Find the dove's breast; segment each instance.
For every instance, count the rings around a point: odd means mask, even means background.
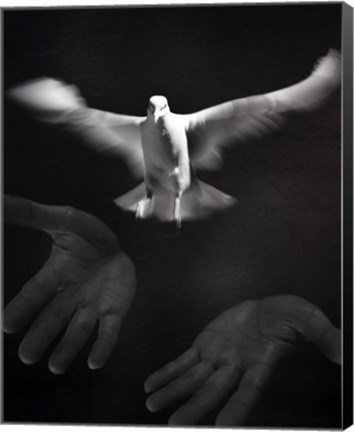
[[[161,118],[156,122],[149,116],[141,125],[142,144],[145,164],[145,181],[147,186],[153,190],[159,188],[171,190],[175,192],[179,188],[179,184],[183,183],[183,189],[189,186],[190,176],[189,160],[187,142],[184,126],[179,117],[179,116],[171,113]]]

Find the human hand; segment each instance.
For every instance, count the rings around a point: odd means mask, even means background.
[[[169,419],[169,424],[180,425],[190,425],[197,424],[210,412],[215,409],[221,409],[216,419],[216,425],[225,426],[235,426],[243,424],[260,396],[277,364],[280,359],[293,351],[302,339],[312,342],[332,361],[340,364],[340,330],[334,327],[320,309],[302,298],[287,295],[256,300],[246,301],[226,311],[209,324],[196,339],[189,350],[150,376],[145,383],[145,392],[153,392],[147,400],[147,408],[154,412],[190,397]]]
[[[38,273],[26,283],[21,291],[7,306],[4,312],[3,328],[6,333],[14,333],[21,329],[39,312],[40,313],[26,334],[19,348],[19,357],[26,364],[36,363],[64,327],[68,326],[65,334],[56,347],[49,360],[49,369],[54,373],[60,374],[65,372],[89,338],[99,320],[98,336],[89,355],[88,364],[91,369],[100,368],[106,363],[116,343],[122,320],[125,316],[134,298],[136,284],[134,267],[128,256],[121,250],[114,234],[98,218],[71,207],[42,205],[22,198],[4,196],[4,221],[12,224],[34,228],[47,232],[53,240],[52,250],[49,258]]]

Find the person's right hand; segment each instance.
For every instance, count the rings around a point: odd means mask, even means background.
[[[154,412],[190,397],[170,418],[169,424],[178,425],[194,425],[199,423],[207,414],[215,409],[221,409],[216,419],[216,426],[242,426],[264,390],[280,358],[293,352],[301,340],[307,340],[314,343],[332,362],[341,363],[340,330],[334,327],[320,309],[304,299],[287,295],[256,300],[246,301],[226,311],[205,327],[196,339],[189,350],[150,376],[145,383],[145,392],[152,393],[147,400],[147,408]]]
[[[116,343],[122,322],[134,298],[136,285],[134,267],[130,259],[120,248],[116,237],[99,219],[82,211],[73,208],[42,205],[22,198],[5,196],[4,201],[4,220],[8,223],[37,229],[47,232],[53,240],[52,250],[49,258],[38,273],[26,283],[21,291],[6,307],[3,320],[3,330],[8,333],[13,333],[23,328],[39,313],[20,345],[19,356],[24,363],[32,364],[38,361],[63,328],[67,326],[66,333],[56,347],[49,361],[49,369],[54,373],[64,373],[78,354],[93,332],[98,320],[99,324],[98,336],[89,355],[88,364],[91,369],[100,368],[106,363]]]

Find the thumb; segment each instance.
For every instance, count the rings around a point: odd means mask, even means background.
[[[39,204],[30,200],[23,198],[9,195],[5,195],[3,203],[4,213],[3,211],[4,218],[4,222],[15,225],[27,227],[42,230],[48,230],[52,228],[58,228],[62,223],[67,212],[66,211],[67,207],[58,207]]]
[[[317,307],[315,307],[312,312],[308,321],[308,323],[304,333],[305,338],[310,342],[314,343],[329,360],[337,364],[341,364],[341,330],[333,325],[323,312]]]
[[[4,222],[15,225],[37,228],[41,227],[37,226],[35,214],[36,214],[35,203],[29,200],[22,198],[9,195],[4,195],[3,202],[3,212]]]
[[[107,250],[120,250],[117,239],[107,226],[96,217],[87,213],[69,206],[56,206],[40,204],[23,198],[8,195],[4,195],[4,221],[11,224],[21,226],[42,230],[50,234],[53,232],[60,232],[73,233],[83,238],[95,246]]]

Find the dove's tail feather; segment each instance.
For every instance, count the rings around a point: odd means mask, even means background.
[[[134,189],[114,200],[114,203],[123,210],[134,212],[138,218],[145,219],[156,219],[161,221],[170,222],[177,221],[175,212],[176,196],[173,192],[158,191],[150,197],[147,196],[145,185],[146,184],[142,183]],[[179,217],[181,221],[203,219],[215,212],[224,210],[233,205],[238,200],[199,180],[195,179],[192,183],[191,187],[182,194],[179,204]]]
[[[136,187],[127,193],[115,199],[114,202],[116,205],[124,210],[130,211],[134,211],[134,213],[137,209],[138,203],[145,198],[147,194],[146,193],[145,183],[143,182]]]
[[[224,193],[208,184],[196,179],[188,190],[182,195],[181,202],[181,220],[193,220],[206,218],[215,212],[224,210],[234,205],[237,201],[236,199]]]

